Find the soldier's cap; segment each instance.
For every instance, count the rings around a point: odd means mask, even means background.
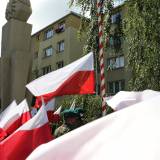
[[[76,108],[74,109],[65,109],[62,113],[62,117],[63,115],[66,120],[66,118],[75,117],[83,117],[84,111],[82,108]]]

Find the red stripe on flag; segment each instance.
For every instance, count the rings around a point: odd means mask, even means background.
[[[58,96],[68,95],[77,94],[94,94],[95,92],[95,84],[94,71],[79,71],[74,74],[68,79],[55,91],[51,93],[44,95],[39,96],[37,97],[35,107],[38,108],[41,106],[41,96],[43,96],[45,102],[47,102],[53,98],[53,97]]]
[[[51,137],[50,130],[48,123],[42,126],[42,127],[31,130],[28,130],[18,131],[14,133],[6,139],[0,143],[0,158],[3,160],[11,159],[13,160],[24,159],[22,160],[26,159],[33,150],[40,145],[44,143],[46,143],[53,139],[53,137]]]
[[[31,119],[31,115],[29,111],[24,113],[15,121],[5,130],[8,136],[11,134],[23,124],[29,120]]]

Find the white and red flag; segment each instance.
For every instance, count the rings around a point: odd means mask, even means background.
[[[11,159],[14,160],[22,159],[22,160],[26,159],[29,154],[37,147],[42,144],[48,142],[53,139],[52,135],[51,134],[49,125],[46,111],[44,107],[42,106],[41,108],[35,116],[19,128],[12,134],[0,143],[0,156],[2,160],[7,160]]]
[[[36,107],[40,107],[41,105],[41,97],[43,97],[45,102],[47,102],[53,98],[53,97],[65,95],[80,94],[91,94],[95,93],[95,89],[94,70],[93,54],[92,52],[77,60],[70,64],[62,68],[52,72],[37,79],[33,81],[27,85],[26,86],[35,97],[36,95]]]
[[[0,137],[1,135],[0,139],[3,140],[3,139],[11,134],[17,129],[31,118],[30,111],[29,113],[29,108],[26,100],[23,100],[17,107],[17,105],[15,101],[12,102],[0,115]]]
[[[122,91],[118,92],[115,96],[109,97],[106,98],[106,101],[109,106],[114,110],[117,111],[119,110],[127,107],[140,102],[143,101],[150,99],[156,96],[160,95],[160,92],[151,90],[146,90],[142,91],[137,91],[139,92],[133,91]]]
[[[55,98],[54,98],[49,101],[48,102],[45,106],[46,112],[47,110],[47,114],[49,121],[49,122],[56,123],[59,121],[60,121],[60,114],[56,114],[55,111],[55,106],[56,108],[55,102]]]
[[[153,97],[131,106],[117,112],[115,112],[107,116],[94,121],[85,125],[62,136],[46,144],[40,146],[35,150],[32,153],[26,160],[87,160],[160,160],[160,102],[160,96],[155,96]]]

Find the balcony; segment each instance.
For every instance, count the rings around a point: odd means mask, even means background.
[[[55,30],[56,33],[60,33],[65,31],[65,26],[61,25],[63,26],[60,26],[56,29]]]

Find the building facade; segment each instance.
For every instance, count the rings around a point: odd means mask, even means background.
[[[106,46],[107,44],[107,47],[105,51],[105,72],[107,91],[108,95],[113,95],[119,91],[128,89],[128,82],[131,77],[131,73],[127,66],[127,59],[126,55],[127,51],[127,44],[122,33],[122,20],[125,14],[126,13],[124,4],[123,4],[114,8],[111,18],[111,25],[110,38],[109,36]]]
[[[32,50],[33,56],[32,75],[31,79],[34,79],[64,66],[74,61],[79,58],[83,56],[83,49],[85,42],[80,42],[77,38],[77,32],[79,28],[80,24],[80,16],[73,12],[71,12],[57,21],[46,27],[33,35],[32,36]],[[131,76],[131,73],[127,67],[127,59],[126,55],[127,51],[127,45],[124,41],[124,38],[122,32],[122,20],[125,13],[125,9],[124,4],[118,6],[114,8],[111,19],[112,25],[111,23],[111,28],[110,35],[107,42],[107,48],[104,53],[105,63],[105,71],[106,89],[107,95],[113,95],[119,91],[128,89],[128,82]]]
[[[108,95],[113,95],[119,91],[122,90],[127,90],[128,88],[128,82],[131,77],[131,73],[127,65],[127,44],[125,41],[122,31],[122,20],[124,17],[126,10],[125,5],[123,4],[114,8],[111,18],[111,26],[110,35],[108,39],[107,37],[107,48],[105,51],[105,56],[104,54],[105,60],[105,70],[106,84],[106,88]]]
[[[78,59],[83,56],[83,49],[85,42],[85,38],[82,42],[77,39],[77,32],[80,26],[81,20],[81,16],[74,12],[70,12],[70,13],[42,29],[31,36],[31,41],[32,65],[29,75],[28,79],[25,81],[29,82],[37,78],[50,72],[58,69]],[[113,11],[112,18],[112,23],[110,35],[107,42],[107,48],[104,55],[105,61],[105,71],[106,87],[107,95],[112,95],[116,93],[121,90],[127,90],[128,86],[128,81],[131,76],[130,70],[126,67],[127,63],[126,58],[127,48],[128,48],[123,36],[121,33],[122,21],[124,15],[126,11],[125,10],[124,4],[117,6]],[[1,85],[0,89],[0,93],[2,93],[3,85]],[[24,94],[28,97],[31,97],[29,93]],[[0,101],[2,101],[4,97],[0,96]],[[2,81],[2,78],[0,78],[0,81]],[[17,88],[16,84],[14,87]]]
[[[51,24],[33,35],[32,36],[32,49],[33,57],[32,74],[31,79],[34,79],[38,77],[60,68],[80,58],[83,54],[83,50],[84,42],[80,42],[77,38],[77,32],[79,28],[80,24],[80,19],[81,17],[77,14],[73,12],[70,12],[70,13],[63,17],[57,21]]]

